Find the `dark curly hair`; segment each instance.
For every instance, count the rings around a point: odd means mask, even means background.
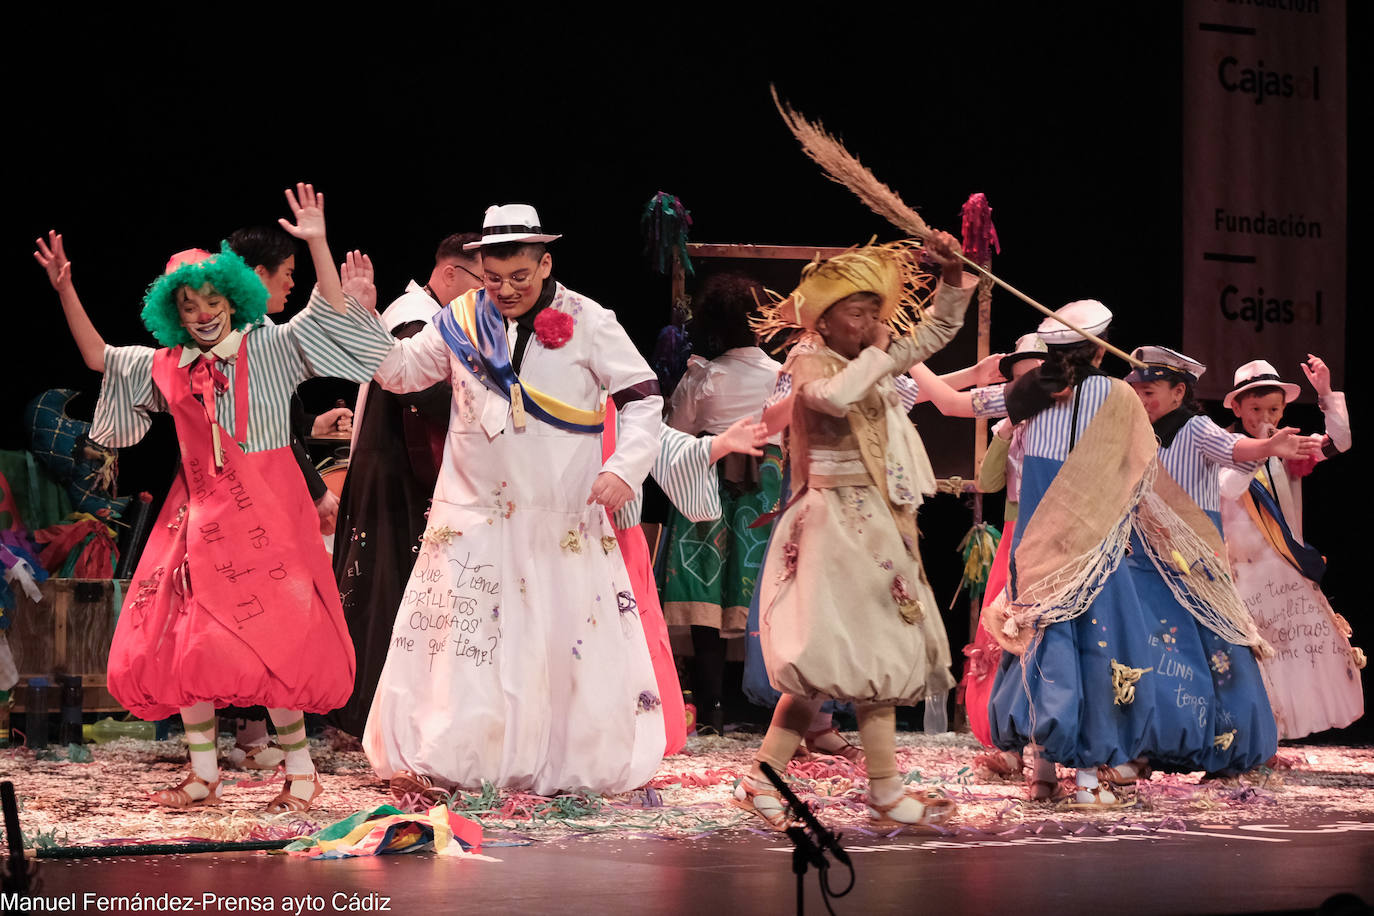
[[[750,314],[767,300],[764,289],[757,281],[739,272],[725,272],[712,275],[705,280],[694,298],[691,318],[686,327],[693,343],[693,352],[710,361],[731,349],[756,345],[757,338],[749,323]]]

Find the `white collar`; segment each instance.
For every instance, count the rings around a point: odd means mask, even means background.
[[[189,365],[206,353],[210,354],[222,360],[230,362],[234,361],[238,353],[241,341],[244,335],[242,330],[234,329],[222,340],[208,351],[202,351],[198,346],[183,346],[182,351],[178,364],[179,369]]]

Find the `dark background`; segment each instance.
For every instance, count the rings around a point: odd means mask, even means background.
[[[806,115],[820,119],[933,225],[957,232],[959,207],[974,190],[988,194],[1003,247],[997,272],[1049,305],[1092,296],[1114,309],[1116,343],[1181,345],[1180,199],[1181,13],[1177,3],[1068,2],[1051,4],[831,5],[823,13],[788,4],[751,14],[732,6],[637,6],[613,19],[584,5],[580,14],[513,5],[498,14],[442,4],[378,4],[356,14],[337,6],[267,5],[62,7],[10,24],[3,61],[8,174],[0,266],[9,281],[0,411],[0,448],[24,448],[21,407],[46,387],[98,388],[98,376],[84,368],[42,272],[31,259],[33,237],[53,226],[64,233],[78,291],[107,342],[149,343],[137,316],[142,292],[174,250],[213,247],[235,227],[288,215],[281,189],[305,179],[325,191],[333,251],[364,247],[377,265],[383,303],[428,274],[436,241],[450,232],[478,228],[487,204],[530,201],[556,233],[555,275],[612,309],[645,351],[668,316],[668,283],[651,272],[638,223],[643,205],[659,189],[678,195],[694,214],[693,241],[842,246],[896,233],[806,160],[771,106],[769,82]],[[1306,484],[1307,536],[1332,559],[1325,591],[1356,628],[1355,642],[1374,652],[1374,626],[1361,577],[1370,504],[1363,451],[1369,418],[1360,274],[1351,270],[1348,338],[1328,345],[1346,348],[1355,450],[1321,468]],[[1349,4],[1350,251],[1357,266],[1370,238],[1361,211],[1369,199],[1369,143],[1356,126],[1367,119],[1369,4]],[[951,552],[972,520],[968,508],[945,496],[922,511],[927,563],[942,603],[952,595],[959,559]],[[161,492],[172,472],[173,441],[164,423],[144,443],[121,453],[121,489]],[[1000,292],[994,299],[993,347],[1005,350],[1039,319],[1029,308]],[[302,394],[320,410],[351,388],[313,381]],[[302,250],[291,311],[305,301],[312,271]],[[1310,431],[1321,425],[1315,410],[1295,406],[1288,417]],[[963,643],[960,620],[950,627],[954,652]],[[1296,365],[1279,371],[1301,381]]]

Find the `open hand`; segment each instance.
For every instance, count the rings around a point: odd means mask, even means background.
[[[1277,430],[1267,441],[1270,447],[1270,455],[1290,460],[1311,458],[1320,453],[1321,446],[1320,437],[1302,436],[1296,427],[1286,427]]]
[[[586,504],[599,503],[612,513],[617,511],[633,498],[634,494],[632,488],[614,473],[607,471],[600,472],[594,482]]]
[[[377,291],[375,285],[375,272],[369,257],[360,251],[355,250],[347,253],[345,262],[340,267],[342,287],[345,294],[357,300],[359,304],[369,311],[376,313]]]
[[[46,241],[41,237],[36,240],[37,249],[34,253],[35,259],[44,269],[53,288],[60,292],[65,288],[71,288],[71,264],[64,251],[62,236],[54,230],[50,230]]]
[[[1326,398],[1332,393],[1330,369],[1322,359],[1312,354],[1308,354],[1307,362],[1300,363],[1302,370],[1320,398]]]
[[[308,241],[325,238],[324,197],[322,192],[317,194],[310,183],[298,183],[294,192],[286,188],[285,195],[289,206],[296,220],[294,224],[283,218],[279,219],[279,223],[285,231],[297,238]]]
[[[713,464],[728,453],[739,453],[759,457],[763,455],[762,447],[766,444],[769,436],[766,424],[754,421],[752,417],[745,417],[738,420],[723,432],[715,436],[710,448],[710,459]]]

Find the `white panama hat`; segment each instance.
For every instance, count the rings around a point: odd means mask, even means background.
[[[1099,301],[1090,299],[1070,302],[1053,313],[1086,332],[1099,336],[1109,325],[1112,319],[1112,312]],[[1037,328],[1037,335],[1048,346],[1073,344],[1086,340],[1083,336],[1052,317],[1046,317]]]
[[[1235,388],[1224,397],[1223,404],[1224,408],[1231,408],[1236,397],[1246,391],[1254,388],[1267,386],[1280,388],[1284,392],[1285,403],[1291,403],[1299,396],[1301,389],[1297,384],[1282,381],[1273,365],[1264,360],[1253,360],[1243,365],[1235,371],[1233,382]]]
[[[480,241],[467,243],[463,246],[466,251],[499,244],[521,242],[538,243],[550,242],[559,239],[561,235],[545,233],[536,210],[533,206],[525,204],[491,205],[486,211],[483,223],[483,236]]]

